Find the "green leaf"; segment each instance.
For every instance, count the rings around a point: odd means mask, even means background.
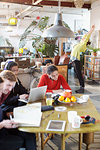
[[[100,51],[100,48],[95,48],[91,46],[87,46],[88,49],[93,51],[94,52]]]

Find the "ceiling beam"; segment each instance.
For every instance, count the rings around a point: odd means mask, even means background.
[[[51,6],[58,6],[58,1],[48,1],[43,0],[38,4],[42,5]],[[61,7],[75,7],[74,2],[66,2],[62,1],[64,2],[61,1]],[[91,8],[91,4],[84,4],[82,8],[85,8],[90,9]]]
[[[23,10],[15,16],[17,18],[18,17],[33,7],[31,6],[27,7],[27,8]]]
[[[0,0],[0,2],[7,2],[12,3],[21,4],[32,5],[32,0]]]
[[[33,0],[33,3],[31,4],[35,5],[39,4],[42,0]]]
[[[45,6],[58,6],[58,1],[55,0],[53,1],[39,0],[1,0],[0,2],[5,2],[14,3],[21,4],[30,5],[34,5],[35,2],[35,6],[37,4]],[[67,2],[61,1],[61,7],[75,7],[74,2]],[[85,8],[90,9],[91,8],[91,4],[84,4],[82,8]]]

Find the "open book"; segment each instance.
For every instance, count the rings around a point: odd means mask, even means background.
[[[30,126],[39,127],[40,126],[42,114],[41,109],[41,103],[36,103],[32,104],[28,104],[28,105],[15,108],[14,107],[13,115],[14,113],[14,117],[13,120],[18,123],[19,123],[19,126]]]

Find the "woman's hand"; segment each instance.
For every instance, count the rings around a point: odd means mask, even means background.
[[[95,28],[95,25],[92,25],[92,30],[96,29]]]
[[[7,129],[13,128],[17,128],[18,127],[18,123],[13,122],[15,121],[9,120],[2,120],[4,121],[0,122],[0,128],[9,128]]]
[[[23,94],[18,97],[21,99],[26,99],[24,100],[28,99],[28,96],[30,95],[26,94]]]

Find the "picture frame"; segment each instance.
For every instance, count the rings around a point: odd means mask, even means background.
[[[66,121],[60,120],[49,120],[46,130],[51,131],[64,131],[66,123]]]

